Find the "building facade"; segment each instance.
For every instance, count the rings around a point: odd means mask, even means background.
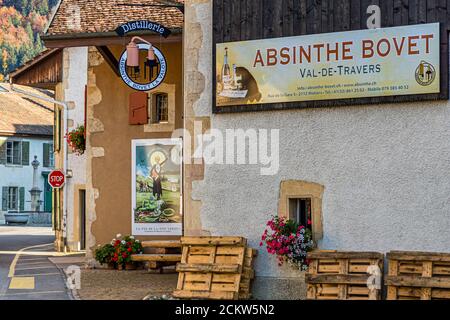
[[[252,78],[234,60],[238,41],[251,41],[240,45],[251,45],[257,40],[266,40],[267,58],[256,55],[254,66],[268,64],[274,74],[278,73],[274,61],[288,62],[287,47],[279,57],[273,54],[275,42],[291,37],[310,36],[315,41],[327,36],[336,39],[351,31],[367,31],[367,9],[364,1],[354,1],[351,6],[326,0],[307,7],[307,1],[240,1],[188,0],[177,2],[184,4],[183,14],[176,8],[127,9],[127,17],[104,1],[70,1],[62,2],[44,38],[48,48],[64,48],[64,74],[56,97],[69,103],[69,127],[74,127],[84,119],[86,130],[86,152],[79,160],[78,181],[64,201],[74,202],[67,206],[67,230],[85,225],[87,258],[92,262],[92,253],[97,245],[109,242],[115,234],[134,234],[141,239],[176,239],[183,235],[244,236],[253,248],[260,248],[261,236],[271,216],[285,217],[303,224],[310,224],[317,249],[386,252],[392,250],[449,251],[448,219],[450,182],[446,174],[449,168],[450,145],[448,89],[448,8],[431,8],[425,11],[418,5],[405,8],[389,2],[381,4],[381,29],[371,30],[370,39],[389,34],[403,34],[395,26],[414,26],[416,33],[434,27],[432,46],[438,48],[439,56],[434,64],[413,60],[417,71],[411,74],[411,83],[422,85],[420,94],[358,96],[352,98],[294,99],[288,102],[275,100],[290,96],[279,92],[271,103],[254,103],[262,98],[257,94],[244,102],[222,106],[217,88],[248,92],[239,86],[244,78],[252,84]],[[275,257],[261,248],[256,264],[255,297],[260,298],[305,298],[304,273],[288,265],[279,266]],[[157,182],[162,163],[149,153],[150,171],[139,175],[140,161],[135,144],[183,137],[183,155],[190,154],[182,166],[182,186],[179,190],[173,177],[174,167],[161,183]],[[173,234],[165,232],[143,234],[134,228],[141,218],[151,220],[152,196],[159,199],[168,190],[181,197],[182,232]],[[159,58],[160,73],[165,60],[167,71],[155,87],[144,90],[147,68],[129,63],[128,58],[134,35],[153,44],[165,58]],[[204,153],[195,152],[199,139],[208,136],[209,143],[231,130],[235,133],[231,138],[250,142],[242,149],[232,149],[231,161],[209,161]],[[407,40],[393,40],[392,47],[401,55],[405,47],[414,55],[418,47],[416,35],[410,34]],[[116,29],[142,19],[160,27],[150,31],[138,24],[132,34],[119,35]],[[81,17],[78,28],[70,28],[67,17],[73,5],[79,6]],[[81,219],[76,206],[80,198],[77,191],[86,189],[84,206],[86,217]],[[328,62],[335,62],[330,56],[349,58],[346,46],[328,52]],[[250,151],[259,150],[266,148],[265,161],[252,161]],[[154,61],[147,47],[135,59]],[[282,86],[292,70],[287,70],[271,88]],[[377,51],[386,56],[386,40],[381,40]],[[166,38],[155,30],[170,29],[171,35]],[[261,144],[261,132],[266,132],[270,139]],[[440,79],[434,92],[426,86]],[[340,85],[339,80],[327,80],[330,86]],[[82,112],[84,85],[86,112]],[[228,92],[228,99],[243,92]],[[303,47],[303,59],[311,59]],[[68,170],[77,167],[69,161]],[[96,7],[109,13],[105,17]],[[354,40],[367,34],[355,34]],[[420,48],[430,53],[426,44]],[[422,40],[431,39],[428,33]]]
[[[266,223],[272,215],[292,217],[290,199],[309,200],[311,204],[313,229],[319,249],[387,252],[391,250],[406,250],[448,252],[450,240],[447,230],[450,226],[448,193],[450,188],[448,176],[450,150],[448,125],[450,106],[445,94],[448,90],[448,49],[443,50],[441,58],[442,77],[441,91],[444,95],[431,101],[397,101],[373,103],[355,102],[347,106],[348,102],[331,101],[326,108],[313,102],[288,104],[288,109],[277,103],[271,111],[259,111],[251,106],[243,106],[239,113],[214,112],[214,52],[216,44],[245,40],[251,40],[364,29],[369,16],[362,1],[348,6],[329,1],[312,5],[307,13],[306,1],[297,1],[292,3],[249,1],[244,5],[241,1],[193,1],[186,1],[185,58],[185,106],[188,122],[198,120],[211,123],[211,128],[224,132],[229,128],[279,130],[279,169],[275,175],[260,175],[260,165],[206,165],[203,180],[193,183],[193,199],[202,205],[197,214],[200,228],[215,235],[245,235],[254,247],[258,247]],[[288,266],[279,267],[274,256],[260,249],[256,269],[255,294],[260,297],[305,298],[304,274]],[[386,1],[381,3],[381,28],[429,22],[441,22],[441,48],[448,48],[448,30],[446,17],[438,14],[425,16],[419,5],[406,8],[396,7]]]
[[[168,139],[176,129],[183,127],[182,88],[182,14],[178,9],[170,8],[164,9],[162,16],[159,8],[146,11],[130,8],[126,17],[115,11],[114,4],[106,1],[95,5],[88,1],[64,1],[60,5],[45,35],[46,46],[54,50],[62,50],[61,76],[55,86],[57,100],[68,106],[68,117],[64,118],[64,107],[58,107],[57,127],[63,127],[66,120],[68,131],[84,124],[86,135],[86,151],[81,155],[68,150],[66,165],[69,174],[63,189],[55,192],[55,198],[59,199],[55,206],[60,221],[57,225],[57,248],[76,251],[86,248],[88,260],[92,261],[93,250],[98,244],[109,242],[116,233],[132,234],[131,204],[132,200],[131,149],[132,141]],[[133,124],[130,117],[130,101],[132,93],[137,92],[119,77],[119,58],[134,35],[152,43],[162,55],[165,65],[160,64],[158,68],[142,70],[138,79],[131,77],[136,82],[143,81],[153,72],[165,70],[162,80],[154,90],[146,90],[147,117],[138,124]],[[167,39],[147,30],[136,31],[131,34],[120,37],[114,30],[132,20],[152,20],[154,24],[159,23],[171,34]],[[77,29],[66,23],[66,13],[75,5],[79,6],[83,24]],[[55,154],[56,166],[60,168],[64,166],[64,151],[66,140],[55,137],[61,143]],[[106,10],[115,13],[107,17],[97,10],[100,5]],[[91,30],[94,23],[98,26],[96,33]],[[163,189],[167,189],[166,181],[162,181]],[[142,191],[148,197],[148,192]]]
[[[40,211],[51,212],[52,208],[52,195],[47,180],[47,176],[54,166],[53,147],[53,111],[48,105],[44,105],[37,101],[24,99],[25,97],[11,91],[9,85],[0,83],[0,112],[2,116],[0,127],[0,173],[2,205],[0,212],[0,223],[5,223],[4,214],[10,211],[32,211],[30,190],[33,186],[33,168],[30,163],[36,158],[40,163],[37,173],[38,187],[42,192],[40,196]]]

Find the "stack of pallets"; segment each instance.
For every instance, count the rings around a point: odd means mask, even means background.
[[[311,262],[306,276],[307,290],[307,299],[320,300],[381,300],[381,279],[383,271],[383,254],[372,252],[350,252],[328,251],[313,251],[308,254],[308,258]],[[368,282],[372,279],[378,281],[372,286],[368,286]],[[374,278],[376,275],[378,279]]]
[[[385,280],[387,287],[387,300],[425,300],[450,299],[450,254],[446,253],[411,252],[394,251],[388,253],[389,267],[388,275]]]
[[[179,276],[177,288],[174,292],[173,297],[189,299],[214,299],[227,300],[248,299],[251,295],[251,281],[254,277],[253,262],[255,255],[255,250],[248,248],[246,239],[241,237],[184,237],[181,239],[182,247],[182,254],[181,263],[177,264],[177,269]]]

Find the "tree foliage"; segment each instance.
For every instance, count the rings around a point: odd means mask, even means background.
[[[51,10],[57,3],[57,0],[0,0],[0,79],[2,79],[9,73],[29,60],[33,59],[37,55],[45,48],[40,37],[49,21]]]

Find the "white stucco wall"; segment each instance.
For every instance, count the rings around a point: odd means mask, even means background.
[[[362,251],[417,250],[450,252],[450,150],[450,105],[449,101],[373,105],[266,112],[241,113],[213,115],[211,111],[211,81],[205,81],[205,88],[201,97],[194,104],[195,116],[211,116],[211,127],[224,131],[229,128],[280,129],[280,170],[276,176],[260,176],[260,165],[206,165],[204,181],[193,182],[193,199],[202,201],[201,218],[202,228],[216,235],[237,235],[247,237],[253,247],[259,248],[260,238],[268,219],[277,212],[281,181],[293,179],[318,183],[325,186],[323,201],[323,217],[324,239],[318,244],[321,249],[351,250]],[[210,3],[188,6],[200,18],[195,21],[202,25],[199,55],[199,72],[212,74],[210,57],[211,51]],[[256,272],[258,276],[295,276],[290,267],[279,268],[274,257],[261,250],[256,262]]]
[[[257,247],[266,221],[277,212],[280,181],[293,179],[315,182],[325,186],[323,201],[323,215],[324,237],[319,246],[324,249],[353,250],[371,250],[385,252],[391,250],[417,250],[450,252],[450,117],[450,106],[446,101],[376,106],[364,106],[226,115],[213,116],[212,127],[220,129],[233,128],[280,128],[280,170],[277,176],[261,176],[259,166],[216,165],[206,166],[205,181],[196,185],[195,198],[203,201],[202,218],[203,228],[219,235],[243,235],[249,238],[252,245]],[[257,270],[260,275],[272,275],[279,270],[274,261],[268,266],[266,257],[257,259]]]
[[[53,169],[43,167],[43,143],[54,143],[51,139],[26,138],[14,137],[0,137],[0,144],[2,144],[4,140],[9,139],[21,141],[26,141],[30,142],[30,165],[26,166],[12,165],[0,165],[0,194],[1,192],[1,187],[25,187],[25,198],[24,211],[31,211],[31,196],[29,192],[33,185],[33,168],[31,165],[35,155],[40,163],[38,170],[38,186],[43,192],[41,193],[40,200],[44,201],[44,177],[42,176],[42,172],[49,172]],[[4,214],[6,212],[1,211],[1,205],[0,208],[0,224],[4,224]],[[44,203],[41,203],[41,210],[44,210]]]
[[[63,84],[64,90],[64,100],[69,103],[70,108],[68,118],[73,125],[68,130],[73,130],[79,125],[84,125],[85,113],[85,87],[87,84],[88,47],[80,47],[78,48],[68,48],[64,49],[64,72],[65,72]],[[84,185],[86,181],[86,155],[79,156],[74,154],[68,154],[68,167],[73,173],[73,177],[67,180],[66,185],[68,198],[67,199],[67,232],[68,242],[72,241],[74,234],[74,198],[76,185]]]

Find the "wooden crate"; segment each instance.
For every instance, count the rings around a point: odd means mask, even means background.
[[[388,274],[385,279],[385,284],[387,287],[387,300],[427,300],[450,299],[450,253],[409,252],[397,251],[393,251],[386,254],[389,261],[389,267]]]
[[[239,298],[241,279],[244,268],[247,248],[246,247],[246,239],[239,237],[183,237],[181,240],[183,246],[181,262],[177,265],[177,269],[179,276],[177,287],[173,294],[176,298],[205,299],[219,299],[234,300]]]
[[[383,273],[383,255],[375,252],[350,252],[328,251],[317,251],[319,250],[308,253],[308,258],[310,261],[309,269],[306,275],[307,291],[307,299],[316,300],[381,300],[381,290],[373,288],[370,290],[367,284],[370,274],[367,273],[369,266],[377,266],[380,270],[380,277]]]

